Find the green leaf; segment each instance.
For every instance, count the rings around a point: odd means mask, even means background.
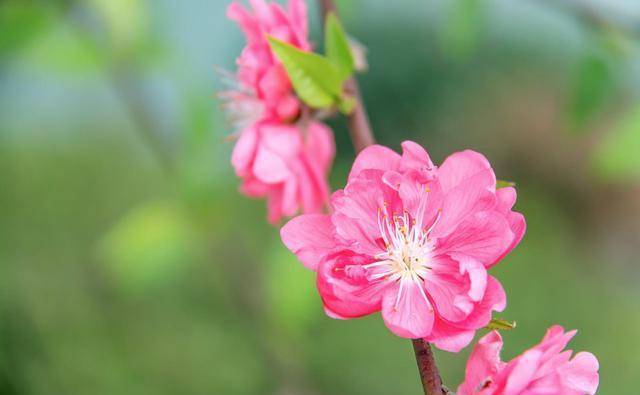
[[[284,66],[295,90],[299,97],[308,105],[313,108],[326,108],[331,107],[337,103],[342,95],[342,81],[337,67],[326,58],[314,53],[302,51],[295,47],[270,36],[268,38],[272,50]]]
[[[354,60],[346,34],[340,22],[334,13],[329,13],[326,19],[325,30],[325,48],[327,57],[337,68],[340,74],[340,77],[343,83],[354,72]]]
[[[512,187],[516,185],[516,183],[515,182],[502,180],[497,180],[496,184],[496,188],[498,189],[508,187]]]
[[[637,107],[629,113],[603,142],[599,145],[594,153],[594,163],[600,175],[609,178],[625,179],[632,178],[640,178],[640,107]]]
[[[490,321],[486,328],[488,329],[495,330],[511,330],[516,328],[516,322],[511,322],[503,319],[495,318]]]

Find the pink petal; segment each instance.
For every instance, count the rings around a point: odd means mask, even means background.
[[[364,170],[359,177],[350,181],[344,191],[337,191],[332,195],[331,202],[334,213],[332,217],[336,230],[336,234],[347,244],[352,245],[352,248],[362,253],[373,255],[382,252],[382,248],[376,241],[382,237],[378,225],[378,219],[383,213],[383,209],[388,211],[388,215],[401,212],[402,207],[396,192],[388,187],[382,180],[382,172],[378,170]]]
[[[243,182],[240,188],[241,193],[245,194],[246,196],[253,197],[264,197],[268,192],[272,186],[268,185],[253,177],[248,177],[244,179],[243,178]]]
[[[487,178],[486,187],[491,190],[495,190],[495,175],[487,159],[482,154],[469,150],[455,153],[447,158],[438,169],[438,177],[441,183],[443,190],[447,191],[456,187],[477,174],[488,170],[491,176]]]
[[[465,259],[460,261],[460,274],[464,275],[468,275],[470,285],[468,293],[469,298],[476,302],[480,301],[484,297],[487,284],[487,270],[478,262],[471,259]]]
[[[277,101],[277,105],[275,109],[278,117],[284,122],[292,122],[299,115],[300,109],[300,101],[294,94],[290,93],[286,93]]]
[[[306,41],[306,37],[308,36],[308,26],[307,11],[306,4],[304,0],[289,0],[288,6],[291,22],[297,32],[299,40]]]
[[[270,224],[276,225],[280,220],[284,214],[282,209],[283,195],[283,188],[281,183],[277,185],[269,185],[267,192],[267,209],[268,213],[267,218]]]
[[[424,293],[423,285],[410,280],[401,280],[402,284],[402,289],[398,283],[392,287],[388,288],[383,297],[382,304],[382,316],[386,325],[392,332],[398,336],[406,338],[422,338],[428,336],[431,332],[434,320],[434,312],[430,303],[427,299]]]
[[[428,178],[435,169],[435,167],[426,151],[423,147],[416,143],[411,141],[405,141],[401,144],[403,151],[401,165],[402,171],[414,170],[421,174],[423,177]]]
[[[475,393],[477,388],[481,387],[483,383],[488,383],[492,376],[498,372],[504,365],[500,358],[500,354],[503,344],[500,334],[496,331],[491,331],[478,341],[469,358],[466,367],[464,382],[457,391],[458,395],[471,395]]]
[[[275,102],[288,95],[291,90],[291,86],[289,79],[283,66],[279,64],[269,67],[260,79],[258,83],[258,92],[259,96],[268,102]]]
[[[474,214],[470,216],[459,225],[456,230],[447,237],[443,239],[439,240],[436,250],[438,254],[454,254],[463,255],[481,263],[487,267],[496,262],[513,244],[514,236],[509,224],[502,214],[495,211],[482,211]]]
[[[348,178],[348,182],[350,182],[364,170],[368,169],[387,170],[399,170],[401,156],[389,148],[379,145],[372,145],[361,151],[356,158],[353,165]]]
[[[320,263],[318,267],[317,287],[329,316],[336,318],[354,318],[364,316],[380,310],[381,298],[388,283],[377,281],[372,282],[368,280],[366,270],[363,265],[373,262],[371,258],[348,251],[342,251],[329,256]]]
[[[264,124],[260,129],[262,138],[253,165],[253,172],[257,178],[266,183],[274,184],[286,181],[293,176],[288,162],[295,161],[300,152],[302,145],[300,133],[298,129],[287,125],[271,124]]]
[[[283,182],[292,176],[287,164],[283,158],[263,145],[258,148],[256,157],[253,166],[253,172],[258,179],[265,183],[272,184]]]
[[[464,329],[471,329],[476,330],[484,327],[490,322],[493,311],[503,311],[506,306],[506,294],[501,284],[492,276],[487,276],[487,282],[485,294],[480,302],[475,305],[473,310],[463,321],[455,322],[455,328]]]
[[[455,231],[458,225],[468,217],[478,212],[487,210],[494,207],[496,199],[494,194],[488,187],[494,174],[489,170],[484,170],[467,179],[461,184],[449,189],[444,193],[442,207],[441,216],[436,226],[432,232],[432,236],[437,238],[446,236]],[[445,191],[445,187],[441,185],[442,191]],[[443,181],[439,178],[439,182]]]
[[[295,177],[291,177],[287,179],[283,186],[282,197],[282,211],[284,216],[293,216],[298,209],[299,195],[298,181]]]
[[[301,200],[304,213],[316,213],[321,211],[328,199],[328,187],[326,178],[317,165],[309,163],[308,158],[304,158],[301,162],[294,162],[293,168],[300,185],[299,196]]]
[[[559,370],[559,375],[567,387],[579,392],[590,395],[595,394],[599,383],[599,376],[598,371],[599,367],[599,363],[596,357],[592,354],[588,352],[580,352],[566,365]]]
[[[307,140],[306,144],[308,155],[311,161],[316,163],[323,172],[329,171],[335,155],[335,146],[333,133],[329,127],[322,123],[318,122],[313,122],[308,125],[307,132]]]
[[[443,321],[437,319],[434,325],[432,334],[424,339],[434,344],[439,349],[450,352],[459,352],[471,342],[475,334],[475,330],[464,330],[448,327],[443,325]]]
[[[516,201],[517,197],[517,193],[514,187],[504,187],[496,190],[496,194],[499,203],[500,209],[506,212],[510,211],[513,207]]]
[[[319,263],[323,258],[337,246],[333,237],[333,228],[329,215],[310,214],[296,217],[292,219],[282,227],[280,233],[282,240],[286,247],[294,253],[306,267],[315,271]]]
[[[251,165],[256,153],[258,138],[258,131],[254,125],[243,130],[232,152],[231,162],[238,176],[241,177],[248,175]]]
[[[261,38],[260,30],[257,22],[255,18],[240,4],[235,1],[228,6],[227,11],[227,17],[232,20],[238,23],[246,35],[248,41],[255,41]]]
[[[504,389],[504,395],[518,395],[524,391],[532,380],[539,365],[542,352],[533,349],[526,352],[514,360],[508,363],[509,368],[509,372]]]
[[[436,308],[438,316],[452,322],[459,322],[464,320],[472,311],[475,304],[468,295],[471,285],[468,277],[462,274],[458,262],[444,256],[434,263],[433,268],[425,280],[426,289]],[[480,298],[485,293],[483,288]]]

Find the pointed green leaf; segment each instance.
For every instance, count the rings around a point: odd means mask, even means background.
[[[497,318],[493,318],[487,326],[486,328],[488,329],[495,330],[510,330],[516,328],[516,322],[510,322],[506,320]]]
[[[342,95],[342,81],[337,68],[326,58],[314,53],[302,51],[295,47],[270,36],[268,38],[272,50],[284,66],[295,90],[299,97],[308,105],[313,108],[325,108],[333,106]]]
[[[325,46],[326,56],[338,69],[342,83],[354,72],[354,60],[346,34],[340,22],[334,13],[329,13],[326,19],[325,30]]]
[[[497,180],[496,185],[496,189],[498,189],[508,187],[512,187],[516,185],[516,183],[511,181],[499,180]]]

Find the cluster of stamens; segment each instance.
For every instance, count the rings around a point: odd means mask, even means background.
[[[412,218],[405,209],[401,215],[389,215],[386,203],[378,212],[378,225],[386,250],[376,255],[376,261],[363,267],[369,271],[368,279],[372,280],[393,281],[399,282],[399,290],[396,305],[400,298],[406,282],[410,281],[420,284],[419,288],[423,297],[427,300],[422,284],[431,269],[431,255],[435,243],[428,237],[440,218],[440,211],[429,228],[425,229],[423,225],[423,204],[420,205],[416,218]]]
[[[227,121],[234,130],[238,132],[250,125],[259,119],[264,111],[264,107],[261,101],[256,97],[254,92],[240,83],[235,75],[225,70],[217,68],[216,70],[220,77],[221,81],[228,89],[218,93],[218,96],[221,100],[221,107]]]

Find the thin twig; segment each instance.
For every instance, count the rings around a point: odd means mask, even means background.
[[[413,339],[412,341],[417,365],[425,395],[442,395],[444,392],[442,388],[442,383],[430,344],[422,339]]]
[[[356,79],[352,77],[345,83],[345,90],[353,95],[356,101],[356,105],[354,110],[349,116],[348,120],[349,132],[356,152],[360,152],[364,148],[375,143],[375,139],[371,129],[366,111],[363,104]],[[421,339],[412,339],[417,364],[424,392],[425,395],[443,395],[443,390],[441,380],[430,345],[430,344]],[[324,21],[329,13],[333,13],[337,16],[337,9],[333,0],[319,0],[322,17]]]

